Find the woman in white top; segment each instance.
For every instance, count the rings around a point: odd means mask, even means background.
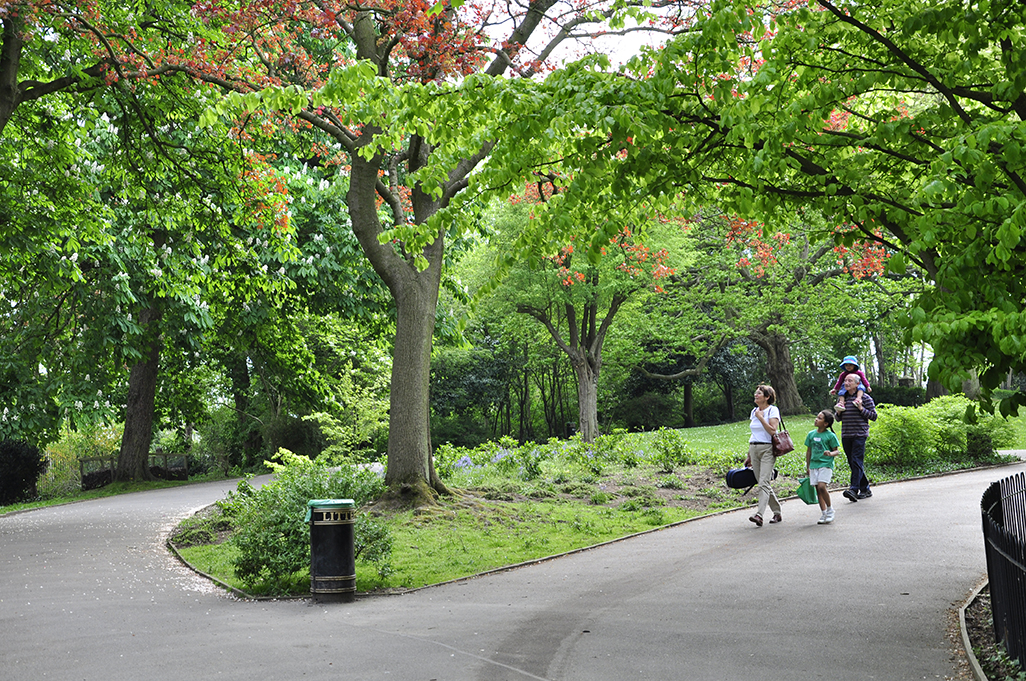
[[[778,523],[782,520],[780,504],[771,486],[775,459],[772,449],[772,436],[776,433],[780,420],[780,411],[775,405],[775,391],[771,386],[761,385],[755,390],[754,399],[756,406],[752,411],[750,417],[751,434],[749,444],[749,452],[745,464],[751,467],[758,481],[758,510],[750,519],[758,528],[762,526],[767,503],[773,514],[770,524]]]

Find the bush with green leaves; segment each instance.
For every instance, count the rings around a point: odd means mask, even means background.
[[[384,490],[383,482],[375,473],[353,465],[333,467],[325,460],[313,460],[280,449],[274,458],[281,462],[268,462],[275,474],[274,479],[257,489],[245,481],[240,482],[237,491],[219,504],[237,529],[232,539],[239,552],[234,564],[236,575],[248,585],[262,584],[274,592],[286,591],[293,574],[309,566],[309,527],[305,520],[308,503],[312,499],[344,498],[354,500],[357,508],[378,497]],[[371,518],[358,515],[355,531],[357,559],[375,563],[380,573],[388,574],[391,538],[384,523]]]
[[[0,439],[0,505],[6,505],[33,499],[37,496],[37,481],[47,468],[47,460],[38,447],[21,440]]]
[[[871,427],[869,437],[866,444],[866,459],[871,463],[888,466],[914,466],[925,462],[936,456],[936,445],[939,436],[937,423],[921,415],[919,408],[882,405],[877,406],[878,419]]]
[[[660,428],[655,434],[653,442],[655,452],[652,457],[652,461],[658,466],[661,472],[671,473],[676,468],[695,463],[694,456],[689,447],[687,440],[679,430]]]
[[[871,427],[866,449],[867,461],[881,465],[898,467],[922,465],[934,460],[988,462],[993,458],[995,448],[1008,447],[1015,442],[1015,430],[1011,423],[999,416],[975,414],[974,403],[961,395],[938,397],[925,405],[918,407],[877,406],[878,419]]]

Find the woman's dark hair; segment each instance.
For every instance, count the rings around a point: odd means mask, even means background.
[[[818,413],[823,417],[826,424],[827,428],[833,432],[832,425],[835,420],[835,415],[833,411],[828,409],[825,409]]]
[[[767,399],[767,404],[773,404],[775,401],[775,391],[771,386],[767,385],[759,385],[758,389]]]

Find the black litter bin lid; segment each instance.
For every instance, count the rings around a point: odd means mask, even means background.
[[[336,510],[351,509],[355,508],[355,502],[351,499],[317,499],[308,501],[308,508],[304,522],[310,522],[313,509],[324,510]]]

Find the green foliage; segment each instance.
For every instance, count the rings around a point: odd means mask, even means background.
[[[238,450],[238,444],[233,435],[237,426],[238,419],[235,411],[227,407],[218,407],[211,410],[209,416],[198,429],[199,437],[190,454],[190,469],[194,466],[201,470],[217,470],[225,474],[231,470],[232,453]]]
[[[59,437],[45,448],[45,454],[49,462],[46,473],[39,480],[38,491],[41,498],[53,498],[62,496],[78,491],[81,487],[81,471],[78,460],[85,458],[118,455],[124,425],[108,425],[97,423],[88,423],[74,431],[69,424],[65,423],[60,432]]]
[[[24,441],[5,439],[0,441],[0,505],[6,505],[35,498],[37,492],[37,480],[47,468],[48,461],[38,448]]]
[[[653,443],[656,451],[652,459],[661,472],[672,473],[674,469],[683,466],[693,464],[695,460],[691,452],[686,438],[680,430],[661,428],[655,434]]]
[[[871,395],[877,405],[888,404],[902,406],[920,406],[926,403],[925,389],[917,386],[899,386],[895,387],[881,386],[875,386]]]
[[[971,461],[987,463],[993,461],[995,448],[1005,448],[1015,443],[1015,427],[1005,419],[994,415],[984,415],[971,422],[966,420],[967,410],[975,404],[963,396],[945,396],[937,398],[920,407],[904,407],[881,405],[877,407],[878,419],[871,427],[866,449],[866,461],[886,466],[905,467],[921,466],[933,461]]]
[[[243,480],[237,491],[220,505],[237,530],[232,539],[239,552],[234,561],[235,574],[247,584],[263,584],[272,590],[286,590],[295,573],[309,566],[309,528],[304,519],[309,501],[313,499],[336,498],[352,498],[358,508],[381,494],[384,489],[382,480],[373,473],[354,466],[330,467],[323,461],[314,461],[281,449],[274,457],[278,462],[269,462],[276,478],[257,490]],[[356,538],[365,560],[374,559],[387,573],[388,537],[373,520],[368,519],[359,524],[366,534]]]
[[[877,407],[878,419],[871,427],[866,446],[866,461],[882,465],[901,466],[912,466],[924,463],[936,456],[936,443],[939,432],[937,424],[928,419],[914,407],[901,407],[882,405]]]

